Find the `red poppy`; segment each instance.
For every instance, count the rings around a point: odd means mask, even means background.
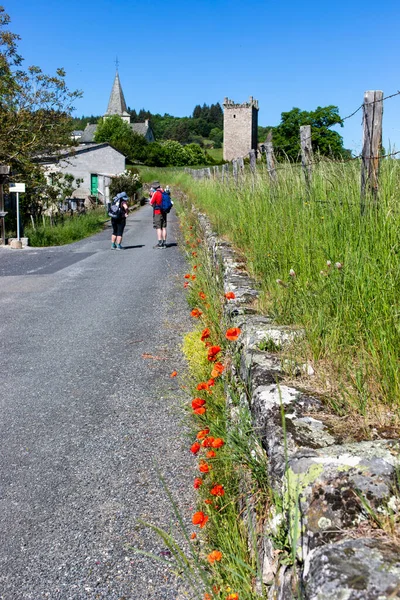
[[[184,283],[184,288],[187,288],[189,285],[189,283],[187,282]]]
[[[206,453],[206,458],[215,458],[216,456],[216,452],[213,450],[211,450]]]
[[[201,407],[194,409],[194,413],[200,415],[202,415],[206,413],[206,408],[204,407]]]
[[[229,300],[231,299],[235,299],[236,297],[234,293],[235,292],[230,291],[226,293],[225,294],[225,298]]]
[[[205,328],[202,332],[201,337],[201,341],[203,341],[208,338],[210,337],[210,332],[209,328]]]
[[[216,484],[210,491],[211,495],[220,497],[224,495],[225,493],[224,486],[220,484]]]
[[[239,594],[237,593],[232,593],[228,595],[226,600],[239,600]]]
[[[196,437],[201,440],[202,439],[207,436],[210,430],[208,429],[210,428],[206,428],[204,429],[199,431]]]
[[[212,600],[211,596],[209,595],[211,594],[205,593],[204,596],[203,600]]]
[[[210,437],[207,437],[203,440],[202,445],[204,447],[212,447],[212,442],[213,444],[214,438],[212,436],[208,436]]]
[[[203,480],[200,478],[195,478],[194,483],[194,487],[195,489],[199,489],[202,484],[203,484]]]
[[[199,511],[195,513],[194,514],[192,518],[192,523],[195,525],[199,525],[201,529],[202,528],[204,527],[207,522],[209,518],[209,517],[202,512],[203,511]]]
[[[210,469],[210,466],[204,461],[200,461],[199,466],[199,468],[200,472],[204,473],[208,473]]]
[[[197,279],[196,278],[196,275],[192,275],[191,278],[193,280]]]
[[[208,353],[207,358],[211,362],[216,360],[216,358],[217,354],[221,351],[221,347],[219,346],[212,346],[208,349]]]
[[[204,406],[206,403],[207,402],[203,399],[199,398],[194,398],[191,403],[192,408],[195,409]]]
[[[197,265],[193,265],[193,269],[197,269]]]
[[[191,316],[195,318],[199,318],[202,314],[202,311],[197,308],[196,308],[191,311]]]
[[[221,438],[214,438],[212,442],[212,447],[214,448],[218,448],[222,447],[225,443],[223,439]]]
[[[195,539],[197,538],[197,534],[194,532],[193,532],[190,537],[191,539]]]
[[[225,336],[229,341],[236,341],[238,338],[241,332],[241,329],[236,327],[235,327],[227,330]]]
[[[176,372],[178,371],[173,371],[170,376],[171,378],[176,377],[178,373]]]
[[[193,251],[192,254],[192,256],[196,257],[197,256],[197,252]]]
[[[190,279],[191,275],[189,274],[185,274],[184,277],[186,279]]]
[[[207,560],[212,564],[216,561],[220,561],[222,558],[222,552],[218,551],[219,550],[214,550],[208,555]]]
[[[214,386],[215,382],[214,379],[209,379],[207,383],[209,387],[210,387]]]
[[[206,299],[206,294],[204,292],[200,292],[199,295],[200,298],[204,300]]]
[[[197,454],[199,451],[201,447],[200,443],[196,442],[194,442],[191,447],[190,450],[193,454]]]
[[[202,382],[197,385],[197,390],[202,391],[200,390],[204,390],[208,391],[209,387],[207,383],[203,382]]]
[[[215,362],[211,374],[212,377],[215,378],[222,374],[225,368],[220,362]]]
[[[208,505],[212,505],[212,500],[208,499],[206,499],[205,498],[204,503]]]

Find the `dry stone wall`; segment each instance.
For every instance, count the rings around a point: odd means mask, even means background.
[[[257,516],[250,486],[243,480],[243,495],[246,499],[246,516],[252,541],[257,531],[256,542],[250,543],[252,552],[257,552],[263,575],[254,585],[259,592],[266,588],[268,600],[290,600],[301,597],[307,600],[387,600],[400,597],[400,553],[393,537],[370,525],[369,513],[385,518],[400,511],[399,494],[395,491],[400,465],[399,440],[381,440],[342,444],[320,417],[325,408],[321,400],[283,383],[286,367],[278,352],[259,348],[283,349],[304,332],[299,329],[277,326],[267,317],[257,314],[253,302],[258,297],[257,283],[247,275],[244,263],[227,243],[217,238],[204,215],[198,215],[203,233],[216,267],[215,275],[220,278],[225,291],[233,291],[236,298],[225,306],[231,324],[242,329],[237,348],[240,353],[240,364],[232,366],[235,388],[243,390],[240,403],[248,410],[266,456],[271,487],[281,499],[282,511],[273,506],[268,511],[268,516],[262,520]],[[274,541],[282,524],[286,524],[289,539],[296,556],[295,565],[281,564]],[[306,365],[289,366],[300,373],[309,369]],[[236,407],[231,406],[231,418],[235,419]]]

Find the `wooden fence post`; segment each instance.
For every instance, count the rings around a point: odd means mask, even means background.
[[[253,174],[254,175],[256,171],[256,151],[253,149],[251,149],[249,154],[250,162],[250,167],[251,171]]]
[[[238,163],[236,159],[235,158],[232,162],[233,171],[233,175],[235,180],[236,186],[238,183]]]
[[[380,157],[382,145],[383,96],[383,91],[366,91],[364,95],[363,114],[363,141],[362,156],[361,179],[361,210],[364,211],[365,205],[365,197],[368,188],[372,192],[373,200],[376,204],[378,194]]]
[[[272,132],[273,131],[269,130],[266,141],[265,145],[266,159],[267,167],[270,178],[275,184],[277,180],[277,176],[275,168],[275,160],[273,147],[272,136]]]
[[[223,180],[227,179],[226,180],[228,183],[229,179],[229,165],[230,164],[226,163],[222,165]]]
[[[312,155],[311,126],[309,124],[304,126],[300,126],[300,140],[301,150],[302,164],[307,186],[308,187],[310,186],[312,178],[312,169],[311,165],[313,156]]]

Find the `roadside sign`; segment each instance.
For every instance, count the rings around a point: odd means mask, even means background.
[[[9,186],[9,191],[13,193],[25,193],[25,187],[26,187],[24,183],[10,183]]]

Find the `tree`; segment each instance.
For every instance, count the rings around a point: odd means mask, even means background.
[[[69,92],[65,82],[65,71],[60,67],[53,76],[45,75],[38,66],[29,66],[26,71],[22,69],[23,58],[17,53],[17,43],[21,38],[7,29],[11,18],[5,13],[4,8],[0,6],[0,162],[11,165],[13,172],[28,174],[38,173],[35,159],[38,155],[55,153],[62,147],[73,145],[71,134],[74,126],[70,114],[72,113],[74,101],[82,95],[79,91]]]
[[[351,152],[343,147],[343,140],[339,133],[330,129],[330,127],[336,124],[343,126],[343,122],[338,112],[338,107],[332,105],[325,107],[319,107],[314,111],[309,112],[294,108],[290,111],[281,113],[281,123],[276,127],[270,128],[273,132],[273,140],[275,155],[279,158],[283,158],[287,157],[294,161],[299,160],[300,152],[300,139],[299,130],[300,126],[307,125],[311,125],[312,141],[313,151],[324,156],[346,158],[351,156]]]
[[[220,148],[222,147],[223,137],[223,132],[221,129],[217,128],[213,128],[210,132],[209,137],[214,143],[214,148]]]
[[[95,142],[108,142],[115,148],[124,154],[131,161],[142,161],[146,154],[146,148],[148,144],[147,140],[141,135],[134,132],[131,128],[129,124],[118,115],[112,115],[102,119],[98,124],[94,138]]]

